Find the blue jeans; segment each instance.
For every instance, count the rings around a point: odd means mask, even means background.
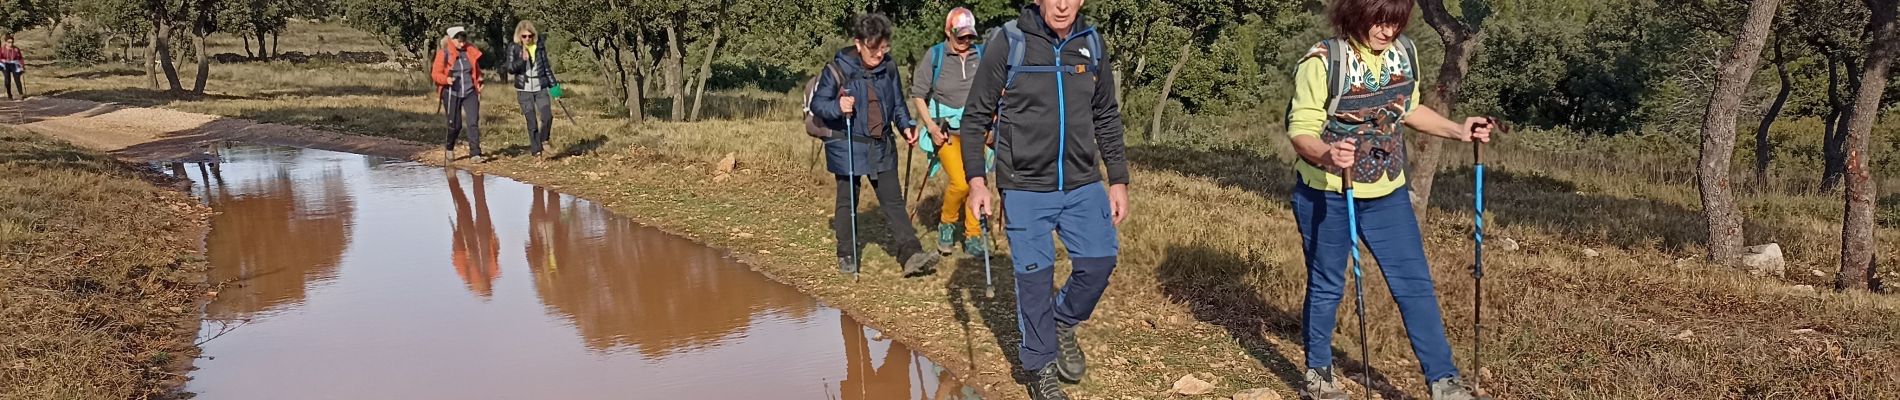
[[[1107,287],[1119,250],[1116,228],[1111,221],[1107,195],[1103,184],[1096,183],[1065,192],[1032,192],[1007,190],[1002,192],[1007,237],[1015,273],[1019,329],[1023,336],[1019,358],[1025,370],[1039,370],[1054,362],[1058,353],[1057,326],[1074,326],[1088,319]],[[1059,233],[1073,265],[1071,276],[1058,293],[1054,287],[1055,248],[1052,233]]]
[[[1401,314],[1415,357],[1419,360],[1422,372],[1431,381],[1456,376],[1458,372],[1453,361],[1416,219],[1409,196],[1409,188],[1402,188],[1384,197],[1357,200],[1360,236],[1378,262]],[[1332,335],[1337,323],[1337,311],[1345,289],[1345,272],[1349,267],[1352,240],[1349,233],[1345,199],[1341,193],[1320,191],[1297,183],[1292,198],[1292,207],[1301,233],[1308,274],[1307,290],[1303,310],[1304,349],[1308,368],[1323,368],[1332,366]]]

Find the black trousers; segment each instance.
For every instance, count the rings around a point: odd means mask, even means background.
[[[446,140],[446,149],[453,151],[457,139],[465,133],[471,157],[481,155],[480,140],[480,99],[478,93],[472,93],[464,98],[451,95],[444,95],[445,111],[447,118],[448,130]]]
[[[896,243],[892,251],[901,261],[921,250],[915,231],[906,213],[902,187],[895,168],[878,173],[871,179],[871,184],[887,225]],[[837,256],[845,257],[854,255],[851,219],[854,215],[858,199],[855,195],[859,188],[858,177],[834,175],[837,185],[836,203],[833,226],[837,236]],[[863,227],[859,225],[858,230],[862,236]]]
[[[517,99],[527,124],[527,131],[530,144],[531,153],[538,155],[543,151],[543,144],[550,140],[550,131],[553,118],[551,112],[551,100],[549,92],[545,90],[530,92],[517,91]]]
[[[23,72],[9,68],[4,72],[5,80],[4,84],[6,87],[8,98],[11,99],[15,98],[14,93],[16,86],[21,99],[27,96],[23,84]]]

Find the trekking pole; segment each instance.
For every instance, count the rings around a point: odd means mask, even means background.
[[[1372,361],[1369,356],[1369,342],[1366,325],[1366,307],[1364,301],[1363,275],[1361,265],[1359,226],[1354,195],[1353,168],[1349,165],[1343,172],[1343,193],[1345,197],[1350,235],[1352,240],[1351,257],[1351,269],[1353,274],[1361,353],[1361,359],[1365,366],[1361,382],[1367,399],[1371,398],[1372,387],[1370,383],[1370,377],[1372,373]]]
[[[858,187],[858,178],[855,174],[855,156],[852,146],[852,117],[846,112],[845,123],[846,130],[842,139],[846,141],[847,165],[847,182],[850,186],[849,193],[850,198],[849,209],[851,241],[850,254],[852,262],[857,263],[858,268],[851,273],[854,282],[859,281],[859,272],[862,268],[862,263],[859,258],[857,225]]]
[[[985,290],[985,298],[993,298],[995,293],[993,283],[992,270],[992,258],[994,257],[996,249],[995,242],[990,227],[992,224],[988,216],[982,216],[981,227],[981,232],[985,240],[990,246],[985,253],[984,260]]]
[[[1473,140],[1474,160],[1474,222],[1473,249],[1474,253],[1473,276],[1475,288],[1474,295],[1474,329],[1472,357],[1472,382],[1474,388],[1481,388],[1482,368],[1481,360],[1482,334],[1483,254],[1484,175],[1485,167],[1483,160],[1483,142]],[[1490,127],[1502,128],[1496,118],[1489,118],[1486,124]]]

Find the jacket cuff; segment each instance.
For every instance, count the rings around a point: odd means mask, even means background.
[[[1130,183],[1129,175],[1126,164],[1107,164],[1107,173],[1111,186],[1116,184],[1125,185]]]

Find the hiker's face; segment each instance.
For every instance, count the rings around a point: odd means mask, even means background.
[[[890,44],[888,40],[884,40],[873,42],[867,42],[863,40],[854,39],[854,44],[863,63],[866,68],[874,68],[880,65],[884,60],[884,56],[890,51]]]
[[[1078,17],[1080,8],[1082,8],[1084,0],[1037,0],[1037,4],[1041,7],[1044,23],[1052,29],[1059,32],[1068,32],[1073,26]]]
[[[451,45],[457,48],[461,48],[466,46],[466,41],[464,36],[458,35],[449,40]]]
[[[961,53],[968,52],[973,46],[976,36],[974,35],[966,35],[966,36],[951,38],[949,41],[952,50],[957,53]]]
[[[1375,51],[1383,51],[1390,47],[1397,39],[1400,33],[1397,24],[1379,24],[1372,27],[1366,36],[1367,42],[1365,45]]]

